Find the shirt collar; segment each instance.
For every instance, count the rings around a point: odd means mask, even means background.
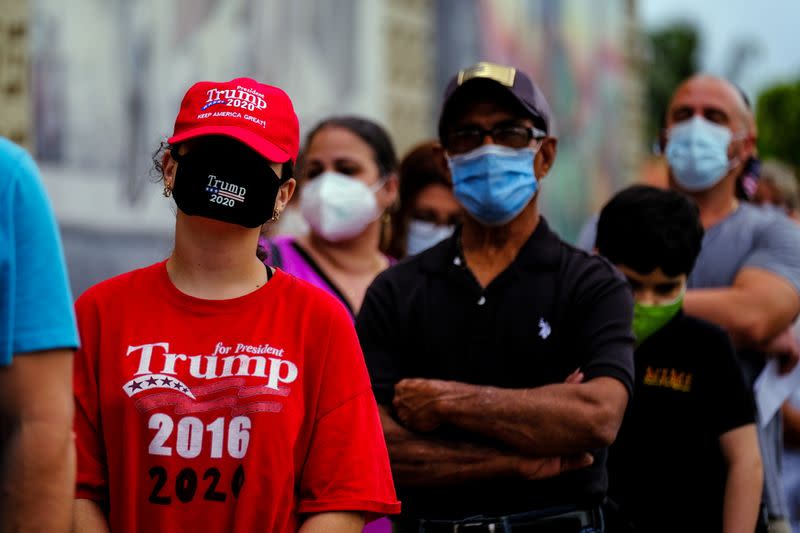
[[[544,218],[540,216],[539,221],[535,230],[521,248],[512,265],[526,269],[535,270],[553,270],[558,268],[560,256],[560,249],[563,244],[556,234],[551,231]],[[451,237],[429,251],[421,258],[423,268],[431,272],[446,272],[453,266],[462,267],[466,264],[460,247],[461,231],[460,225]]]

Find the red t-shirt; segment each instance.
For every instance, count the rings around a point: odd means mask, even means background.
[[[76,303],[81,341],[75,360],[76,435],[78,456],[77,497],[94,500],[107,510],[112,532],[131,531],[296,532],[302,514],[344,510],[365,512],[369,518],[399,512],[382,431],[363,358],[350,317],[340,303],[319,289],[279,271],[262,288],[236,299],[216,301],[198,299],[182,293],[170,282],[164,262],[105,281],[88,290]]]

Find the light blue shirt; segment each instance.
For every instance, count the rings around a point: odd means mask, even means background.
[[[702,248],[688,282],[688,288],[710,288],[731,286],[742,268],[756,268],[768,271],[785,279],[800,293],[800,226],[783,214],[748,204],[742,203],[736,211],[715,225],[707,229],[703,237]],[[782,440],[783,431],[780,416],[776,416],[765,426],[758,426],[764,473],[764,497],[770,516],[789,517],[787,502],[781,486]],[[743,374],[752,384],[763,367],[764,356],[740,349],[739,356]]]
[[[14,354],[62,348],[77,348],[78,342],[72,299],[68,284],[63,251],[53,212],[34,161],[23,149],[4,138],[0,138],[0,365],[9,365]]]
[[[773,273],[785,279],[800,293],[800,226],[784,214],[745,203],[742,203],[733,213],[715,225],[706,230],[702,242],[702,248],[694,268],[688,280],[688,288],[730,287],[741,269],[750,267],[762,269]]]

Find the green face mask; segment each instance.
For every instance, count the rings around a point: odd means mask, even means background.
[[[652,305],[644,305],[636,302],[634,306],[633,327],[633,332],[637,347],[645,340],[664,326],[678,313],[682,306],[684,297],[683,291],[675,300],[664,304]]]

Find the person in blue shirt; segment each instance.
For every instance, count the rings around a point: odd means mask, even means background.
[[[35,164],[25,150],[6,139],[0,137],[0,420],[0,440],[3,468],[0,472],[0,513],[5,531],[69,531],[74,488],[75,458],[72,430],[73,405],[71,384],[73,351],[79,344],[61,243],[54,216]]]

